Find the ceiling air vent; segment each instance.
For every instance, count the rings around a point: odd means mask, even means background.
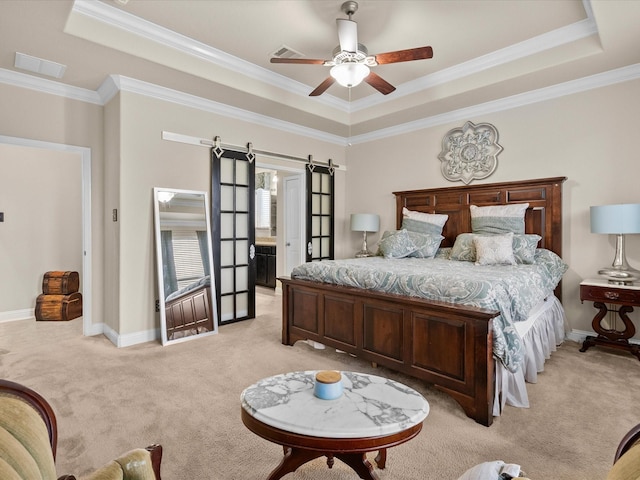
[[[285,45],[283,45],[273,53],[270,57],[285,58],[303,58],[304,56],[301,52],[296,51]]]
[[[56,78],[62,78],[67,67],[65,65],[36,57],[16,52],[14,67],[43,75],[50,76]]]

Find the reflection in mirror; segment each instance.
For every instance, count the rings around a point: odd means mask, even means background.
[[[217,309],[215,305],[215,289],[212,262],[209,205],[206,192],[172,189],[155,187],[154,192],[155,233],[161,325],[162,345],[217,333]]]

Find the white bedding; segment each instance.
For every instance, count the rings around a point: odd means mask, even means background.
[[[555,296],[551,296],[533,311],[527,320],[515,323],[516,329],[522,340],[525,351],[523,362],[520,369],[514,373],[508,371],[501,362],[495,361],[495,389],[493,415],[498,417],[506,405],[525,408],[529,408],[529,401],[525,382],[536,383],[538,373],[543,371],[545,362],[558,345],[563,342],[567,326],[567,322],[563,307]]]

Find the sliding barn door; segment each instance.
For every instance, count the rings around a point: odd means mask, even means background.
[[[307,167],[307,216],[306,220],[307,242],[306,261],[318,261],[334,258],[334,168],[315,166]]]
[[[217,295],[218,316],[220,324],[243,320],[255,317],[255,178],[255,164],[252,153],[237,152],[214,147],[212,153],[212,236]]]

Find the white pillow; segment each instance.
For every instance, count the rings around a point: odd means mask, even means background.
[[[520,479],[527,480],[522,477],[525,473],[520,469],[520,465],[516,464],[506,464],[502,461],[491,461],[479,464],[467,470],[458,480],[502,480],[504,477],[500,474],[504,473],[506,478]]]
[[[410,210],[405,207],[403,207],[402,213],[404,217],[424,222],[431,223],[443,227],[446,222],[449,216],[445,214],[433,214],[414,211]]]
[[[474,236],[473,241],[476,251],[476,265],[514,265],[517,263],[513,253],[513,233],[510,233],[502,235],[482,236]]]
[[[477,465],[467,470],[458,480],[501,480],[500,473],[501,469],[504,464],[504,461],[493,461],[491,462],[485,462]]]

